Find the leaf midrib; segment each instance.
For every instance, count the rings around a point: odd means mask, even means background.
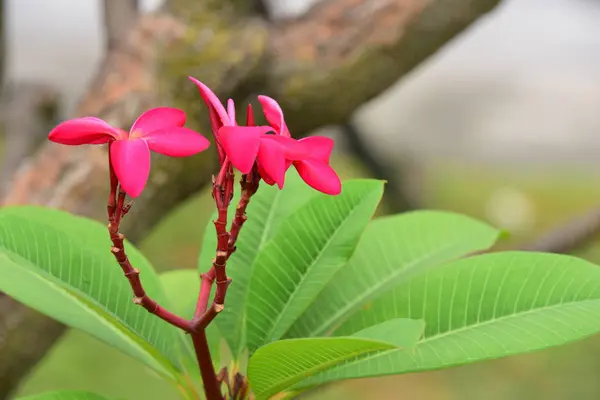
[[[463,327],[424,338],[416,344],[415,349],[416,351],[422,345],[431,343],[450,336],[471,330],[477,329],[495,322],[517,318],[562,307],[566,305],[575,305],[583,303],[592,303],[596,302],[600,303],[600,298],[596,298],[577,301],[565,302],[548,306],[540,307],[517,313],[513,313],[481,322],[473,325],[468,325]],[[385,350],[375,355],[365,357],[350,364],[364,362],[402,349],[392,349],[390,350]],[[497,357],[487,357],[486,359],[503,357],[501,356]],[[510,353],[505,354],[510,356]]]
[[[247,330],[245,321],[247,317],[247,307],[245,306],[248,302],[249,292],[249,285],[246,284],[243,294],[243,301],[242,303],[244,306],[236,319],[236,326],[240,327],[240,336],[237,345],[238,349],[233,353],[240,353],[245,346],[246,338],[245,340]],[[271,204],[270,211],[263,227],[263,231],[256,251],[254,254],[250,267],[250,271],[253,271],[253,268],[258,255],[266,242],[268,242],[267,237],[268,228],[271,224],[273,220],[276,208],[276,206],[280,200],[281,192],[279,189],[275,194],[273,202]],[[252,276],[249,276],[247,283],[250,282]]]
[[[435,252],[431,255],[424,256],[408,264],[405,268],[395,269],[389,278],[384,279],[378,281],[379,285],[370,286],[368,290],[355,301],[353,300],[340,309],[333,316],[329,318],[318,327],[308,334],[308,336],[316,336],[320,335],[329,328],[345,314],[349,314],[353,310],[358,308],[372,297],[378,297],[372,295],[382,288],[396,286],[405,280],[396,280],[400,276],[406,273],[405,279],[413,276],[417,271],[413,271],[418,264],[423,263],[425,259],[437,257],[461,241],[457,241],[447,246],[439,248],[441,250]],[[448,260],[431,267],[437,267],[446,264],[454,260]]]
[[[8,259],[15,263],[10,257],[10,255],[26,263],[32,268],[29,269],[34,269],[39,272],[35,276],[45,276],[47,281],[55,283],[60,287],[62,287],[61,280],[42,268],[38,267],[27,258],[17,253],[4,245],[0,244],[0,252],[4,252]],[[102,310],[103,313],[110,316],[119,323],[131,330],[132,333],[137,337],[146,342],[146,339],[134,332],[128,323],[122,318],[111,311],[104,308],[104,306],[95,299],[91,297],[80,289],[73,286],[70,292],[77,293],[79,297],[83,298],[90,303]],[[90,249],[85,251],[92,252],[98,254],[99,251]]]
[[[313,260],[307,269],[307,273],[303,275],[304,279],[295,287],[288,300],[279,314],[276,319],[267,335],[269,342],[278,339],[272,337],[274,331],[281,320],[282,316],[285,315],[287,310],[292,302],[291,300],[295,297],[298,291],[305,286],[306,278],[314,268],[314,265],[318,262],[329,247],[331,243],[338,233],[347,222],[357,211],[364,202],[371,197],[372,193],[370,193],[364,197],[355,205],[351,211],[337,228],[336,228],[318,254]],[[293,325],[292,322],[279,337],[284,337]],[[321,291],[319,291],[313,296],[312,301],[306,303],[310,306]],[[298,315],[301,315],[309,308],[305,306],[303,311]],[[326,285],[324,285],[323,290]]]
[[[341,363],[351,358],[363,355],[367,358],[369,353],[379,353],[397,350],[397,346],[389,343],[366,339],[356,338],[351,338],[351,339],[367,343],[367,342],[372,343],[374,348],[368,350],[356,351],[349,353],[343,357],[333,359],[324,363],[318,365],[318,367],[311,368],[305,372],[294,376],[302,375],[303,376],[300,380],[311,376],[319,372]],[[285,387],[277,390],[283,390],[293,385],[293,381],[298,380],[293,377],[291,378],[282,380],[279,384],[271,386],[261,392],[257,392],[256,395],[261,395],[266,392],[273,390],[273,388],[278,388],[285,384]],[[324,340],[328,338],[320,338]],[[344,339],[342,338],[334,338],[337,339]],[[376,344],[379,347],[375,348]],[[363,360],[362,358],[356,361]],[[292,381],[292,383],[288,382]]]
[[[260,240],[259,245],[255,253],[252,263],[253,265],[256,258],[256,256],[260,251],[263,246],[267,240],[267,233],[273,220],[277,204],[279,203],[281,196],[281,192],[282,191],[278,190],[275,195],[270,210],[272,211],[268,213],[268,217],[265,222],[263,231]]]
[[[91,314],[94,320],[99,321],[102,325],[106,326],[127,342],[132,344],[132,348],[136,348],[154,360],[157,372],[170,375],[174,372],[169,370],[158,360],[162,358],[164,363],[169,364],[171,363],[160,354],[153,354],[144,344],[146,340],[130,329],[125,322],[110,312],[106,311],[95,299],[90,298],[78,289],[70,290],[55,280],[53,276],[46,271],[35,266],[25,258],[15,253],[8,250],[4,247],[4,251],[0,251],[0,257],[4,256],[13,266],[13,268],[22,268],[10,256],[16,257],[28,264],[31,268],[24,268],[25,272],[35,279],[41,280],[57,293],[70,298],[89,314]],[[97,307],[95,309],[91,308],[88,303]],[[152,349],[151,345],[148,342],[148,346]],[[136,337],[139,341],[135,341]],[[100,316],[105,318],[98,318]]]

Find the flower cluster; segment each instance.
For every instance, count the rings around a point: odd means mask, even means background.
[[[212,91],[200,81],[189,77],[197,86],[207,106],[221,164],[226,160],[243,174],[248,174],[255,168],[265,183],[283,188],[286,171],[293,165],[303,180],[314,189],[330,195],[338,195],[341,191],[341,181],[330,165],[330,157],[334,144],[331,138],[316,136],[296,140],[291,137],[281,108],[275,100],[266,96],[257,96],[269,125],[255,126],[252,108],[249,104],[245,126],[239,126],[236,121],[234,101],[229,99],[226,108]],[[182,110],[166,107],[158,107],[143,113],[134,123],[129,132],[112,126],[103,120],[93,117],[83,117],[62,122],[50,132],[49,139],[54,142],[67,145],[98,144],[109,144],[110,163],[123,190],[132,198],[139,197],[145,186],[150,172],[150,151],[173,157],[187,157],[203,151],[209,147],[209,141],[197,132],[185,127],[186,115]]]
[[[49,133],[49,140],[65,145],[108,144],[110,175],[110,188],[107,205],[109,235],[112,243],[111,251],[131,286],[135,303],[170,324],[190,334],[203,380],[205,394],[207,399],[222,399],[221,386],[223,382],[217,377],[206,336],[206,328],[224,308],[228,286],[232,281],[226,270],[228,259],[235,251],[240,232],[247,218],[246,210],[250,200],[258,188],[260,180],[283,189],[287,170],[293,165],[303,180],[311,187],[326,194],[337,195],[342,189],[340,180],[329,164],[334,143],[330,138],[316,136],[295,140],[291,136],[280,105],[270,97],[258,96],[268,125],[256,125],[252,108],[248,105],[245,126],[237,125],[234,100],[228,100],[226,107],[208,87],[194,78],[190,78],[198,88],[207,107],[220,163],[219,174],[213,178],[212,194],[217,210],[217,216],[214,222],[217,237],[215,255],[209,269],[201,275],[201,282],[193,318],[186,319],[170,311],[151,298],[144,288],[138,270],[131,263],[125,249],[125,237],[120,231],[121,222],[131,207],[131,203],[125,203],[126,195],[134,198],[139,196],[146,185],[150,172],[151,151],[173,157],[188,157],[206,150],[211,142],[197,132],[185,127],[186,115],[182,110],[166,107],[154,108],[143,113],[127,132],[95,117],[78,118],[62,122]],[[239,200],[232,218],[228,220],[228,209],[232,201],[234,188],[234,168],[241,172]],[[235,382],[246,382],[235,390],[236,394],[248,391],[246,380],[236,371]],[[208,303],[214,285],[216,285],[212,302]],[[227,369],[222,369],[218,376],[227,376]]]

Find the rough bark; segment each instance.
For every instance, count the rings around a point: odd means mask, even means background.
[[[4,140],[4,148],[2,160],[0,167],[0,196],[23,160],[42,142],[51,126],[56,121],[59,97],[57,91],[50,86],[33,83],[19,83],[6,86],[0,104],[2,108],[2,128]]]
[[[6,3],[4,0],[0,0],[0,90],[3,86],[5,78],[6,62],[6,23],[5,19],[6,15]]]
[[[361,104],[382,92],[483,14],[492,9],[500,0],[325,0],[300,19],[283,23],[269,23],[248,12],[245,0],[215,0],[197,1],[171,0],[169,11],[141,17],[130,33],[127,43],[109,55],[80,105],[78,115],[97,115],[117,125],[127,126],[142,109],[155,105],[177,105],[188,112],[190,125],[207,133],[207,113],[194,86],[187,81],[187,76],[192,75],[207,83],[222,98],[244,99],[258,92],[275,96],[284,108],[289,126],[295,136],[303,135],[320,126],[344,123]],[[57,207],[94,218],[103,218],[107,175],[105,148],[94,146],[71,148],[47,144],[18,173],[6,198],[6,204],[34,203]],[[207,183],[215,162],[215,153],[208,153],[186,159],[155,159],[148,188],[135,206],[134,225],[127,228],[127,235],[137,240],[171,208]],[[9,364],[17,377],[26,372],[60,334],[61,329],[40,315],[21,324],[14,324],[0,341],[0,371]],[[26,343],[18,342],[32,351],[25,358],[10,344],[24,332],[33,332],[44,324],[45,340],[41,342],[34,337]],[[30,313],[26,308],[13,303],[0,316],[2,320]],[[0,399],[13,387],[4,385]]]
[[[138,17],[139,7],[139,0],[102,0],[102,7],[105,29],[105,45],[108,52],[119,46],[130,30],[134,27]]]

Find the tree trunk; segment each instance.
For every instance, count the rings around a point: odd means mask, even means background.
[[[102,0],[104,25],[105,25],[105,43],[107,51],[111,51],[126,39],[128,33],[135,25],[137,21],[139,9],[139,0]]]
[[[344,123],[360,105],[379,94],[429,56],[479,17],[493,8],[499,0],[324,0],[304,17],[283,23],[269,23],[253,15],[243,15],[244,0],[223,0],[195,1],[171,0],[170,13],[142,16],[121,49],[112,50],[79,107],[78,115],[95,115],[126,128],[140,111],[150,106],[171,105],[185,109],[190,119],[190,126],[208,134],[207,111],[194,85],[187,80],[188,74],[201,79],[223,99],[230,98],[241,100],[260,92],[277,98],[285,111],[287,122],[294,136],[301,136],[320,126]],[[107,169],[105,149],[96,146],[66,147],[49,143],[18,172],[6,198],[6,204],[34,203],[57,207],[94,218],[103,218],[105,210]],[[214,152],[185,159],[157,159],[154,163],[148,186],[141,199],[137,200],[130,218],[135,224],[126,229],[128,236],[138,240],[173,207],[210,181],[216,158]],[[2,387],[1,397],[16,385],[19,374],[26,372],[37,359],[43,356],[60,331],[58,323],[51,323],[42,315],[12,326],[0,343],[0,372],[9,365],[17,378]],[[2,312],[1,319],[27,320],[18,316],[31,312],[14,302]],[[18,343],[31,351],[26,357],[9,343],[16,343],[15,336],[29,339]],[[44,325],[44,341],[25,335]]]
[[[35,150],[45,138],[48,131],[56,121],[59,97],[57,91],[49,86],[32,83],[19,83],[8,85],[4,90],[1,106],[3,110],[2,126],[4,135],[4,149],[0,171],[0,196],[10,183],[10,179],[24,159]]]
[[[6,42],[7,37],[6,32],[6,16],[7,14],[6,3],[4,0],[0,0],[0,94],[4,85],[7,61]]]

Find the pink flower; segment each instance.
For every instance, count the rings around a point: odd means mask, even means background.
[[[247,126],[238,126],[235,120],[235,109],[233,101],[229,99],[226,110],[215,94],[205,85],[194,78],[189,77],[197,86],[210,112],[212,129],[218,145],[221,157],[226,154],[231,164],[243,174],[248,174],[257,162],[260,171],[261,177],[271,184],[277,183],[279,187],[283,188],[286,166],[286,160],[300,158],[306,156],[306,149],[296,141],[288,136],[284,137],[268,134],[274,130],[269,126],[254,126],[254,119],[251,106],[248,107],[247,120]]]
[[[186,119],[185,113],[179,109],[164,107],[160,107],[149,110],[141,115],[134,123],[129,132],[113,127],[103,120],[92,117],[86,117],[69,120],[61,123],[50,132],[49,139],[54,142],[67,145],[100,144],[109,143],[110,161],[122,188],[132,198],[139,197],[145,186],[150,172],[150,151],[173,157],[187,157],[198,153],[206,149],[209,145],[209,141],[193,130],[183,127]]]
[[[275,100],[266,96],[258,96],[269,126],[254,126],[254,119],[251,106],[248,107],[247,126],[238,126],[235,120],[235,111],[233,100],[229,100],[226,109],[215,94],[205,85],[194,78],[189,77],[197,86],[209,110],[212,128],[218,145],[221,162],[223,162],[225,154],[234,167],[244,174],[249,173],[256,162],[261,178],[269,185],[277,184],[279,188],[283,188],[286,170],[293,164],[303,179],[309,186],[326,194],[335,195],[341,193],[341,181],[329,164],[334,142],[331,139],[317,136],[298,140],[293,139],[285,122],[282,109]]]
[[[297,143],[304,146],[305,153],[300,157],[292,158],[288,158],[285,169],[289,168],[290,165],[294,165],[300,176],[307,184],[316,190],[331,195],[336,195],[340,193],[342,188],[340,179],[337,174],[330,165],[330,157],[335,142],[330,138],[319,136],[313,136],[297,140]],[[285,122],[282,110],[278,103],[273,99],[269,97],[261,95],[258,98],[263,108],[264,115],[271,126],[276,132],[277,137],[286,138],[290,138],[290,133]]]
[[[209,116],[213,133],[214,136],[217,142],[217,148],[220,162],[223,163],[225,155],[223,150],[218,141],[218,131],[223,126],[229,126],[236,125],[235,120],[235,111],[232,109],[233,103],[229,110],[233,112],[233,120],[225,109],[216,95],[204,84],[198,80],[190,76],[188,78],[197,86],[204,101],[209,110]]]
[[[219,141],[234,166],[243,173],[249,173],[256,161],[261,177],[270,184],[276,183],[280,189],[283,188],[284,183],[287,160],[301,158],[307,155],[305,147],[293,139],[288,137],[279,136],[272,134],[273,130],[270,126],[224,126],[219,131]],[[252,124],[253,119],[251,106],[248,106],[248,120]]]

